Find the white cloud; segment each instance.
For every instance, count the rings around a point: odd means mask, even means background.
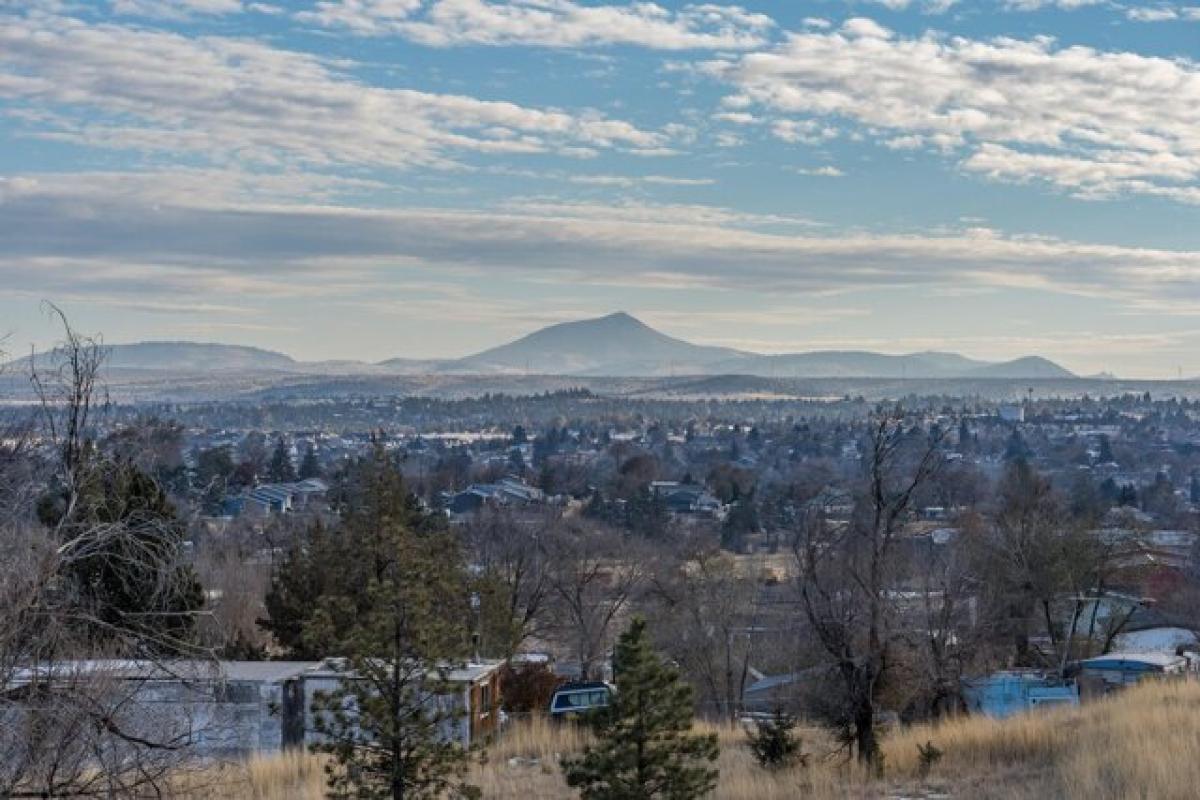
[[[1128,52],[1105,52],[1082,46],[1058,47],[1050,38],[976,40],[930,33],[916,38],[901,37],[869,20],[850,20],[839,31],[791,33],[784,44],[770,50],[709,62],[703,68],[738,88],[723,104],[744,113],[788,115],[771,124],[776,137],[791,141],[811,141],[807,131],[845,119],[892,149],[928,148],[960,156],[966,170],[1005,180],[1045,180],[1081,196],[1096,197],[1126,193],[1156,195],[1190,201],[1200,183],[1200,65],[1188,60],[1150,57]]]
[[[370,86],[347,73],[349,65],[244,39],[208,36],[193,38],[167,32],[110,25],[92,25],[65,17],[29,16],[0,19],[0,96],[36,119],[35,135],[102,147],[161,152],[174,156],[198,155],[215,160],[267,164],[405,166],[450,166],[459,152],[506,154],[553,153],[584,155],[611,147],[652,154],[667,150],[668,137],[592,111],[569,112],[455,95]]]
[[[1098,5],[1109,1],[1107,0],[1004,0],[1004,4],[1008,9],[1018,11],[1035,11],[1045,8],[1056,8],[1064,10],[1074,10],[1089,6]]]
[[[1126,15],[1130,20],[1142,22],[1153,22],[1174,20],[1179,18],[1179,12],[1174,8],[1167,6],[1160,6],[1156,7],[1133,7],[1126,9]]]
[[[745,112],[723,112],[713,115],[714,119],[738,125],[752,125],[757,124],[762,121],[753,115]]]
[[[945,14],[952,8],[958,4],[959,0],[925,0],[922,7],[922,12],[926,14],[935,15]]]
[[[679,186],[699,186],[712,185],[716,183],[716,179],[706,178],[686,178],[656,175],[649,175],[642,178],[643,182],[651,184]]]
[[[502,3],[485,0],[321,0],[310,10],[295,15],[303,22],[369,36],[396,35],[430,46],[481,45],[527,45],[553,47],[629,45],[665,50],[710,49],[738,50],[761,46],[775,23],[768,17],[734,6],[719,4],[694,4],[672,11],[651,2],[587,5],[567,0],[508,0]]]
[[[686,178],[658,175],[631,176],[627,175],[599,174],[574,174],[566,177],[567,182],[582,185],[628,188],[641,185],[682,186],[705,186],[714,184],[716,180],[700,178]]]
[[[1125,8],[1126,15],[1130,20],[1142,22],[1155,22],[1181,20],[1186,21],[1200,21],[1200,6],[1180,6],[1162,4],[1153,6],[1137,6]]]
[[[837,129],[816,120],[805,120],[779,119],[772,121],[770,128],[772,135],[784,142],[817,145],[837,137]]]
[[[180,20],[200,15],[209,15],[216,16],[239,13],[248,9],[241,0],[111,0],[111,8],[114,14],[126,16],[137,16],[149,18],[172,20]]]
[[[842,26],[843,33],[850,37],[872,39],[888,39],[892,37],[892,32],[872,19],[860,17],[856,17],[847,20]]]
[[[827,165],[814,168],[798,168],[795,170],[799,175],[822,177],[842,177],[846,174],[842,170],[834,166]]]

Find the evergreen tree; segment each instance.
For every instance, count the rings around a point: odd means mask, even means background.
[[[736,501],[732,506],[721,530],[721,546],[725,549],[738,553],[743,547],[746,535],[757,533],[760,529],[760,520],[757,505],[753,491]]]
[[[345,630],[370,609],[372,600],[367,590],[376,568],[392,557],[393,540],[375,527],[375,520],[386,520],[386,525],[428,537],[442,533],[445,526],[444,517],[425,515],[415,497],[408,492],[397,469],[389,463],[380,448],[373,454],[354,463],[334,477],[330,498],[341,519],[335,530],[329,530],[318,521],[293,543],[273,572],[271,586],[265,599],[268,617],[259,622],[292,659],[311,660],[338,652],[337,631]],[[326,615],[326,625],[316,625],[313,621],[318,609]]]
[[[255,430],[246,434],[238,446],[238,464],[243,467],[244,471],[256,475],[262,474],[266,467],[268,459],[266,437],[261,431]]]
[[[438,698],[448,695],[447,673],[468,649],[467,573],[456,539],[445,531],[414,525],[413,501],[397,471],[380,448],[357,469],[337,535],[325,538],[325,552],[341,551],[339,560],[325,562],[325,568],[341,574],[309,602],[315,610],[301,628],[305,646],[344,657],[347,676],[335,691],[318,696],[313,707],[316,728],[324,737],[317,749],[333,757],[327,769],[330,798],[415,800],[478,796],[464,781],[467,753],[456,738],[445,735],[447,726],[466,723],[458,710]]]
[[[626,502],[626,526],[631,532],[649,539],[659,538],[665,535],[670,523],[670,514],[665,500],[647,485],[642,487]]]
[[[284,482],[291,482],[296,480],[295,470],[283,436],[279,435],[276,439],[275,446],[270,459],[267,474],[270,481],[279,483]]]
[[[87,547],[86,553],[71,559],[69,594],[81,609],[78,617],[84,634],[96,644],[108,640],[118,631],[144,634],[145,648],[158,654],[170,654],[190,644],[197,613],[204,605],[203,590],[193,570],[183,559],[184,526],[161,486],[150,476],[129,462],[101,458],[90,449],[83,458],[75,502],[68,504],[62,491],[52,490],[40,500],[37,512],[41,522],[58,530],[67,547]],[[108,532],[100,538],[88,533],[101,529]]]
[[[514,447],[509,451],[508,463],[509,467],[519,475],[524,473],[526,465],[524,456],[522,452],[519,448]],[[543,463],[543,470],[547,469],[547,464]]]
[[[716,786],[718,745],[715,734],[692,734],[693,700],[691,687],[682,682],[676,670],[664,664],[651,647],[644,620],[636,617],[618,642],[614,660],[617,690],[610,705],[597,711],[593,720],[598,741],[577,758],[564,761],[568,785],[580,789],[582,800],[692,800],[710,793]]]
[[[970,451],[973,441],[972,433],[965,417],[960,420],[958,439],[958,447],[959,451],[965,453]]]
[[[299,480],[305,480],[313,478],[317,478],[321,476],[321,470],[313,444],[308,441],[297,474]]]
[[[194,490],[199,493],[201,503],[205,510],[211,513],[217,513],[236,468],[229,447],[223,446],[200,450],[196,455],[194,478]]]
[[[614,511],[612,504],[607,501],[602,493],[597,489],[593,489],[592,493],[583,508],[582,512],[585,517],[606,522],[613,522],[616,515]]]
[[[313,642],[311,647],[305,633],[317,599],[335,594],[344,596],[350,579],[344,563],[338,560],[346,555],[337,543],[337,532],[329,532],[319,519],[294,542],[274,571],[270,587],[264,599],[267,616],[257,621],[259,626],[270,632],[275,642],[291,658],[299,660],[317,660],[329,654],[323,650],[327,642]]]
[[[794,734],[796,720],[777,706],[770,719],[758,721],[753,731],[749,732],[749,745],[758,763],[765,768],[775,769],[784,767],[800,757],[800,743]]]
[[[1004,459],[1009,462],[1026,460],[1031,454],[1030,450],[1019,430],[1014,427],[1006,444]]]

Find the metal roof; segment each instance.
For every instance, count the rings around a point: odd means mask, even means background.
[[[1139,667],[1166,668],[1178,665],[1186,662],[1185,658],[1173,654],[1152,652],[1143,652],[1139,653],[1112,653],[1080,661],[1081,666],[1097,668],[1126,668],[1135,669]]]

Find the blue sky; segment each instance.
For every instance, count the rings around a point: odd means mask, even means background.
[[[91,0],[0,0],[0,326],[11,352],[47,344],[54,336],[39,301],[54,300],[85,330],[103,332],[107,340],[188,339],[256,344],[308,359],[452,356],[479,350],[551,322],[625,310],[676,336],[768,352],[847,347],[902,352],[939,348],[997,360],[1038,352],[1084,374],[1104,370],[1135,378],[1200,372],[1200,5],[1069,0],[833,0],[745,3],[603,3],[596,0]]]

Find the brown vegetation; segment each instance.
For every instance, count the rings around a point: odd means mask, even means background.
[[[741,729],[719,727],[721,743],[719,800],[765,800],[949,796],[988,800],[1028,800],[1051,797],[1092,799],[1140,797],[1169,800],[1195,797],[1200,781],[1200,683],[1148,684],[1112,698],[1075,709],[1060,709],[1002,721],[981,717],[962,717],[935,724],[911,726],[883,737],[884,779],[872,780],[819,730],[800,730],[810,764],[777,771],[764,770],[754,760]],[[472,780],[489,800],[535,800],[572,797],[557,764],[558,756],[579,750],[587,739],[584,730],[539,719],[514,724],[473,769]],[[252,761],[247,767],[223,773],[223,791],[205,790],[208,797],[242,797],[269,800],[320,797],[323,787],[320,757],[291,755]],[[933,742],[944,754],[922,782],[918,745]]]

